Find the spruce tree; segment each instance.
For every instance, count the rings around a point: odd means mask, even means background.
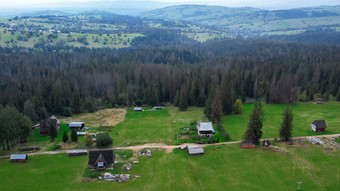
[[[188,106],[188,101],[187,92],[185,86],[182,86],[180,93],[179,106],[178,106],[180,111],[186,111]]]
[[[336,101],[340,101],[340,89],[339,87],[336,97]]]
[[[80,99],[79,88],[76,86],[75,85],[73,96],[73,113],[77,114],[81,112],[81,106]]]
[[[214,98],[215,88],[212,86],[210,89],[209,93],[208,98],[206,101],[204,111],[204,113],[207,118],[210,118],[211,114],[211,106]]]
[[[179,105],[179,91],[176,91],[176,93],[174,99],[174,106],[178,107]]]
[[[63,142],[67,142],[68,140],[68,136],[66,132],[66,131],[63,132],[63,136],[62,139],[63,137]]]
[[[72,130],[71,135],[71,141],[76,142],[78,141],[78,137],[76,131],[74,130]]]
[[[290,141],[292,136],[293,122],[293,116],[292,111],[288,106],[285,110],[285,111],[283,115],[283,121],[281,125],[281,128],[279,134],[280,139],[284,141]]]
[[[223,114],[223,109],[222,105],[221,94],[219,88],[216,88],[213,101],[212,100],[210,118],[208,118],[214,122],[214,123],[220,120],[220,119]]]
[[[234,104],[234,108],[233,109],[236,115],[237,114],[241,114],[243,110],[243,105],[241,100],[239,99],[237,99]]]
[[[57,137],[58,133],[56,125],[56,123],[52,121],[48,121],[49,131],[49,135],[51,138],[53,142],[56,137]]]
[[[255,102],[254,108],[251,115],[250,116],[249,125],[248,123],[248,128],[245,133],[245,139],[257,145],[260,143],[260,139],[263,133],[261,129],[262,129],[263,123],[263,114],[262,107],[261,103],[257,102],[256,104]]]

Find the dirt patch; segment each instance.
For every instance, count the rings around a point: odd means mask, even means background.
[[[125,119],[126,111],[125,109],[105,109],[92,113],[90,113],[75,115],[71,117],[67,118],[60,118],[60,122],[61,121],[65,123],[75,122],[76,121],[85,122],[85,125],[91,127],[110,126],[114,126],[121,122]]]
[[[62,142],[58,144],[63,148],[61,149],[73,149],[77,147],[78,146],[78,142],[70,142],[66,143]]]

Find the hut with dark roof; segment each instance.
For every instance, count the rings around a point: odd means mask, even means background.
[[[314,132],[324,132],[327,127],[325,120],[315,120],[311,125],[311,130]]]
[[[89,159],[88,164],[89,164],[91,169],[99,170],[103,170],[110,169],[113,167],[115,160],[115,155],[113,151],[114,150],[98,150],[96,151],[90,151],[89,155]]]

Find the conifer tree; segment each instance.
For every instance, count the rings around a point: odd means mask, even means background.
[[[339,87],[336,97],[336,101],[340,101],[340,89]]]
[[[81,107],[80,98],[79,89],[76,85],[74,90],[73,97],[73,113],[77,114],[81,112]]]
[[[179,110],[182,111],[186,111],[188,106],[188,100],[186,88],[185,86],[182,86],[180,93],[179,106]]]
[[[55,123],[52,122],[48,124],[49,128],[49,135],[51,138],[53,142],[56,137],[57,137],[58,133],[57,128]]]
[[[78,141],[78,137],[76,131],[74,130],[72,130],[71,135],[71,141],[76,142]]]
[[[223,114],[223,109],[222,105],[221,94],[219,88],[216,88],[213,101],[212,100],[210,118],[214,123],[220,120],[220,119]]]
[[[245,139],[257,145],[260,143],[260,139],[263,133],[262,131],[263,121],[263,114],[262,107],[261,103],[257,102],[258,103],[255,103],[252,113],[250,116],[249,125],[248,123],[248,128],[245,133]]]
[[[284,114],[283,115],[283,122],[282,120],[281,128],[279,134],[280,139],[284,141],[290,141],[292,136],[293,122],[293,116],[292,111],[288,106],[285,110]]]
[[[174,99],[174,106],[178,107],[179,105],[179,91],[176,91],[176,93]]]
[[[237,99],[234,104],[233,111],[234,109],[235,114],[241,114],[243,110],[243,104],[241,100],[239,99]]]
[[[63,136],[62,139],[63,137],[63,142],[67,142],[68,140],[68,136],[66,132],[66,131],[63,132]]]
[[[210,118],[211,114],[211,107],[214,97],[215,89],[213,85],[210,89],[209,93],[208,98],[206,101],[204,111],[205,116],[208,118]]]

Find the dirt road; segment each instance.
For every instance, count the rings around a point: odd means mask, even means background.
[[[137,145],[124,147],[115,147],[100,149],[96,148],[90,149],[88,149],[89,151],[94,150],[105,150],[110,149],[117,150],[115,149],[122,150],[132,150],[136,151],[148,148],[158,148],[165,149],[166,152],[169,153],[173,151],[173,149],[181,147],[192,146],[196,146],[198,145],[202,147],[214,145],[224,145],[240,143],[242,141],[233,141],[229,142],[226,142],[210,144],[203,144],[187,143],[179,145],[167,145],[163,143],[150,143],[141,145]],[[58,151],[53,151],[39,152],[31,153],[27,154],[30,156],[41,155],[50,155],[62,153],[65,153],[69,150],[60,150]],[[331,134],[329,135],[316,135],[311,137],[323,138],[327,138],[338,137],[340,136],[340,134]],[[312,136],[301,136],[299,137],[294,137],[292,138],[296,140],[299,139],[304,139]],[[11,156],[0,156],[0,159],[8,158]],[[265,139],[261,139],[261,141],[266,140],[274,140],[274,138],[269,138]]]

